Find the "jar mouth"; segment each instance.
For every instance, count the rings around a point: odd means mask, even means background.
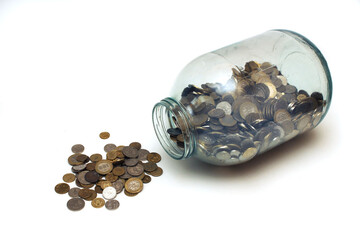
[[[187,158],[191,155],[194,150],[194,145],[195,143],[192,129],[189,117],[184,106],[172,98],[165,98],[158,103],[154,106],[152,116],[153,126],[158,139],[164,150],[173,158],[178,160],[182,159]],[[171,128],[180,128],[184,137],[184,144],[180,147],[177,142],[171,139],[171,135],[166,131]]]

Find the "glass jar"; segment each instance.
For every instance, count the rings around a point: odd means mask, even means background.
[[[174,159],[195,158],[216,165],[232,165],[245,162],[262,153],[296,136],[312,129],[318,125],[325,116],[329,108],[332,94],[332,85],[330,73],[326,61],[321,53],[315,45],[302,35],[288,30],[272,30],[256,36],[205,54],[190,62],[179,74],[168,97],[162,100],[153,107],[153,125],[157,136],[165,151]]]

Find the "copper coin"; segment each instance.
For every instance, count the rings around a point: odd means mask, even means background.
[[[102,189],[100,186],[95,186],[95,191],[98,193],[102,193],[103,190]]]
[[[120,159],[124,159],[125,157],[125,155],[121,152],[123,151],[117,151],[117,158]]]
[[[144,171],[144,168],[142,164],[138,164],[132,167],[128,167],[127,170],[128,173],[133,176],[137,176],[141,175]]]
[[[147,173],[155,177],[161,176],[163,173],[163,171],[161,167],[159,167],[155,170]]]
[[[83,162],[77,161],[77,160],[76,158],[81,154],[74,154],[70,156],[69,155],[68,162],[69,164],[73,166],[77,166],[83,164]]]
[[[88,160],[89,162],[89,157],[87,155],[83,154],[78,154],[80,155],[76,156],[76,161],[83,163],[87,162]]]
[[[100,185],[101,188],[104,189],[107,187],[113,186],[111,185],[113,184],[109,181],[102,181]]]
[[[76,144],[72,146],[71,151],[74,153],[82,153],[84,150],[85,149],[83,145],[81,144]]]
[[[124,174],[125,172],[125,168],[123,167],[117,166],[119,167],[115,167],[112,171],[113,174],[117,176],[120,176]]]
[[[125,188],[124,192],[126,196],[132,197],[137,195],[139,193],[132,193],[128,192]]]
[[[130,192],[131,193],[138,193],[142,191],[143,187],[143,183],[140,179],[136,178],[129,178],[125,183],[125,187],[126,191]]]
[[[138,164],[139,160],[135,158],[131,158],[129,159],[125,159],[124,165],[125,164],[127,166],[136,166],[134,165]]]
[[[141,144],[138,142],[133,142],[129,144],[129,146],[134,148],[138,150],[142,149],[141,148]]]
[[[136,148],[129,146],[125,147],[124,147],[122,151],[125,156],[129,158],[136,158],[138,155],[138,150]]]
[[[147,155],[147,160],[152,162],[157,163],[161,161],[161,157],[158,153],[154,152],[150,153]]]
[[[104,147],[104,151],[107,152],[109,152],[116,149],[116,145],[111,143],[110,144],[106,144]]]
[[[68,209],[74,211],[78,211],[84,208],[85,204],[85,201],[83,199],[79,198],[71,198],[67,203],[67,205]]]
[[[111,172],[113,168],[113,167],[112,163],[108,160],[102,160],[97,162],[95,168],[96,172],[98,172],[100,174],[105,175]]]
[[[151,177],[149,175],[145,175],[143,179],[142,178],[143,183],[147,183],[151,182]]]
[[[119,201],[118,201],[114,199],[110,199],[112,200],[108,200],[105,204],[105,207],[109,210],[113,210],[117,209],[120,205]]]
[[[86,166],[86,170],[90,171],[94,171],[95,169],[95,167],[96,163],[94,162],[90,163],[89,162]]]
[[[75,198],[79,197],[78,192],[79,194],[80,188],[74,187],[75,188],[71,188],[68,193],[69,196],[73,198]]]
[[[93,192],[89,189],[80,189],[78,193],[79,197],[83,198],[84,199],[91,197],[92,193]]]
[[[156,170],[158,167],[156,163],[150,161],[146,163],[144,163],[142,164],[144,168],[144,169],[146,172],[150,172]]]
[[[105,177],[106,180],[111,182],[115,182],[118,178],[118,176],[113,174],[114,173],[108,173]]]
[[[68,184],[64,183],[60,183],[56,185],[55,188],[55,192],[59,194],[63,194],[67,193],[70,189],[70,186]]]
[[[85,180],[91,183],[96,183],[99,179],[99,174],[95,171],[90,171],[86,173],[85,176]]]
[[[110,133],[108,132],[101,132],[99,135],[100,138],[103,139],[108,139],[110,137]]]
[[[105,204],[105,200],[102,198],[96,198],[92,200],[91,205],[95,208],[100,208],[104,206]]]
[[[68,173],[63,176],[63,181],[69,183],[73,182],[74,180],[75,182],[75,178],[76,178],[74,174],[70,173]]]
[[[88,197],[84,199],[87,201],[91,201],[97,197],[97,195],[96,191],[90,189],[91,193],[92,194]]]
[[[90,160],[93,162],[97,162],[101,160],[102,160],[102,155],[98,153],[94,154],[93,153],[90,157]]]
[[[112,150],[108,152],[107,155],[106,154],[108,160],[113,160],[117,158],[118,156],[118,152],[116,150]]]

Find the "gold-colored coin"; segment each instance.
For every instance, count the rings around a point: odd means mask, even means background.
[[[111,150],[113,151],[109,151],[107,154],[107,158],[108,160],[112,160],[116,159],[117,155],[118,157],[118,152],[115,150]]]
[[[144,171],[142,174],[138,176],[133,176],[136,178],[138,178],[142,180],[145,176],[145,175]]]
[[[125,169],[124,167],[115,167],[112,171],[113,174],[117,176],[120,176],[124,174],[126,170]]]
[[[97,194],[95,190],[91,190],[90,188],[91,195],[89,197],[85,198],[84,199],[84,200],[91,201],[97,197]]]
[[[100,187],[103,189],[105,189],[107,187],[112,186],[112,183],[111,182],[106,180],[107,181],[103,181],[100,183]]]
[[[111,172],[113,168],[113,167],[112,163],[108,160],[102,160],[97,162],[95,168],[96,172],[97,172],[102,175],[105,175]]]
[[[135,178],[129,178],[125,183],[125,189],[130,193],[138,193],[142,191],[143,187],[143,181],[142,183],[141,179]]]
[[[68,184],[64,183],[59,183],[61,184],[57,184],[55,187],[55,192],[59,194],[63,194],[67,193],[70,189],[70,186]]]
[[[124,192],[126,196],[132,197],[137,195],[139,193],[132,193],[128,192],[125,188]]]
[[[123,153],[121,152],[123,151],[117,151],[117,158],[121,159],[125,159],[125,157]]]
[[[108,173],[105,177],[106,180],[111,182],[115,182],[118,178],[118,176],[113,174],[114,173]]]
[[[158,153],[152,152],[153,153],[149,153],[147,156],[147,160],[152,162],[157,163],[161,161],[161,157]]]
[[[70,173],[68,173],[63,176],[63,181],[69,183],[73,182],[74,180],[75,182],[75,178],[76,178],[74,174]]]
[[[99,135],[100,138],[103,139],[108,139],[110,137],[110,133],[108,132],[101,132]]]
[[[150,174],[152,176],[157,177],[162,175],[163,173],[163,171],[161,167],[159,167],[155,170],[147,173]]]
[[[151,177],[149,175],[145,175],[143,179],[142,178],[143,183],[147,183],[151,182]]]
[[[91,197],[92,193],[92,190],[88,189],[84,188],[86,189],[80,189],[78,194],[79,196],[80,197],[84,199],[86,199],[90,197]]]
[[[124,145],[120,145],[116,147],[117,152],[118,151],[122,151],[125,146]]]
[[[101,160],[102,160],[102,155],[98,153],[94,154],[93,153],[90,157],[90,160],[93,162],[97,162]]]
[[[91,205],[95,208],[100,208],[104,206],[105,204],[105,200],[102,198],[96,198],[92,200]]]

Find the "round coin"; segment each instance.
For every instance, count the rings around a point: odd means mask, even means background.
[[[84,177],[85,177],[85,180],[91,183],[96,183],[99,179],[100,176],[99,175],[96,171],[90,171],[86,173]]]
[[[76,144],[72,146],[71,151],[74,153],[82,153],[84,150],[85,149],[83,145],[81,144]]]
[[[67,203],[67,205],[68,209],[74,211],[78,211],[84,208],[85,204],[85,201],[83,199],[79,198],[71,198]]]
[[[152,162],[157,163],[161,161],[161,157],[160,154],[159,154],[155,152],[151,152],[153,153],[149,153],[147,156],[147,160]]]
[[[141,144],[138,142],[133,142],[129,144],[130,147],[134,147],[135,149],[140,150],[141,148]]]
[[[101,132],[99,135],[100,138],[103,139],[108,139],[110,137],[110,133],[106,132]]]
[[[237,123],[237,121],[230,115],[226,115],[222,118],[219,119],[221,120],[219,120],[222,126],[229,127],[235,126]]]
[[[226,101],[221,101],[223,102],[218,103],[216,107],[216,109],[220,109],[224,111],[225,114],[230,115],[232,111],[232,108],[230,103]]]
[[[95,208],[100,208],[104,206],[105,204],[105,200],[102,198],[96,198],[92,200],[91,205]]]
[[[206,114],[198,114],[200,115],[196,115],[192,117],[192,122],[194,126],[200,126],[205,123],[208,119],[208,115]]]
[[[155,177],[161,176],[163,173],[163,171],[161,167],[158,167],[157,169],[151,172],[149,172],[147,173]]]
[[[114,187],[110,186],[108,187],[107,187],[103,190],[102,194],[104,198],[108,200],[113,199],[116,197],[116,189]]]
[[[225,112],[224,110],[219,108],[217,108],[210,110],[208,113],[209,117],[214,118],[221,118],[225,116]]]
[[[123,175],[125,172],[125,168],[123,167],[117,166],[119,167],[115,167],[112,172],[114,175],[119,176]]]
[[[82,164],[80,165],[74,166],[71,168],[72,172],[77,173],[81,171],[85,170],[87,165],[86,164]]]
[[[118,201],[114,199],[110,200],[109,200],[105,203],[105,207],[109,210],[113,210],[117,209],[120,205],[119,201]]]
[[[123,191],[124,183],[123,185],[122,181],[114,181],[116,182],[112,183],[112,185],[116,190],[116,192],[117,194],[121,193],[122,189]]]
[[[110,144],[106,144],[104,147],[104,151],[106,152],[109,152],[116,149],[117,146],[115,144],[109,143]]]
[[[112,163],[108,160],[102,160],[97,162],[95,168],[96,172],[98,172],[100,174],[105,175],[111,172],[113,168],[113,167]]]
[[[151,182],[151,177],[149,175],[145,175],[143,179],[142,178],[143,183],[147,183]]]
[[[138,159],[141,160],[146,160],[147,158],[148,153],[149,155],[149,151],[145,149],[140,149],[138,152]]]
[[[136,178],[129,178],[125,183],[125,187],[126,191],[130,192],[131,193],[138,193],[142,191],[143,187],[143,183],[140,179]]]
[[[101,160],[102,160],[102,155],[98,153],[94,154],[93,153],[90,157],[90,160],[93,162],[97,162]]]
[[[67,193],[70,189],[70,186],[68,184],[64,183],[60,183],[56,185],[55,188],[55,192],[59,194],[63,194]]]
[[[68,195],[73,198],[77,198],[79,197],[78,193],[79,193],[80,188],[76,187],[71,188],[68,192]]]
[[[138,164],[139,160],[135,158],[129,158],[131,159],[126,159],[124,163],[126,166],[136,166],[134,165]]]
[[[90,163],[89,162],[86,166],[86,170],[90,171],[94,171],[95,169],[96,163],[94,162]]]
[[[108,173],[105,177],[106,180],[111,182],[115,182],[118,178],[118,176],[113,174],[114,173]]]
[[[108,152],[107,153],[106,155],[108,160],[113,160],[117,158],[118,154],[119,153],[115,150],[112,150]]]
[[[157,166],[158,167],[156,163],[152,162],[148,161],[150,162],[144,163],[142,164],[144,168],[145,171],[150,172],[156,170]]]
[[[124,147],[122,151],[125,156],[129,158],[136,158],[138,155],[138,150],[136,148],[129,146],[125,147]]]
[[[74,180],[75,182],[75,178],[76,178],[74,174],[70,173],[68,173],[63,176],[63,181],[69,183],[73,182]]]
[[[139,164],[136,165],[132,167],[128,167],[127,170],[128,173],[133,176],[137,176],[141,175],[144,171],[144,169],[143,165]]]
[[[85,179],[85,175],[90,171],[83,171],[77,174],[77,179],[81,184],[85,184],[87,185],[92,183],[90,182],[89,182]]]

